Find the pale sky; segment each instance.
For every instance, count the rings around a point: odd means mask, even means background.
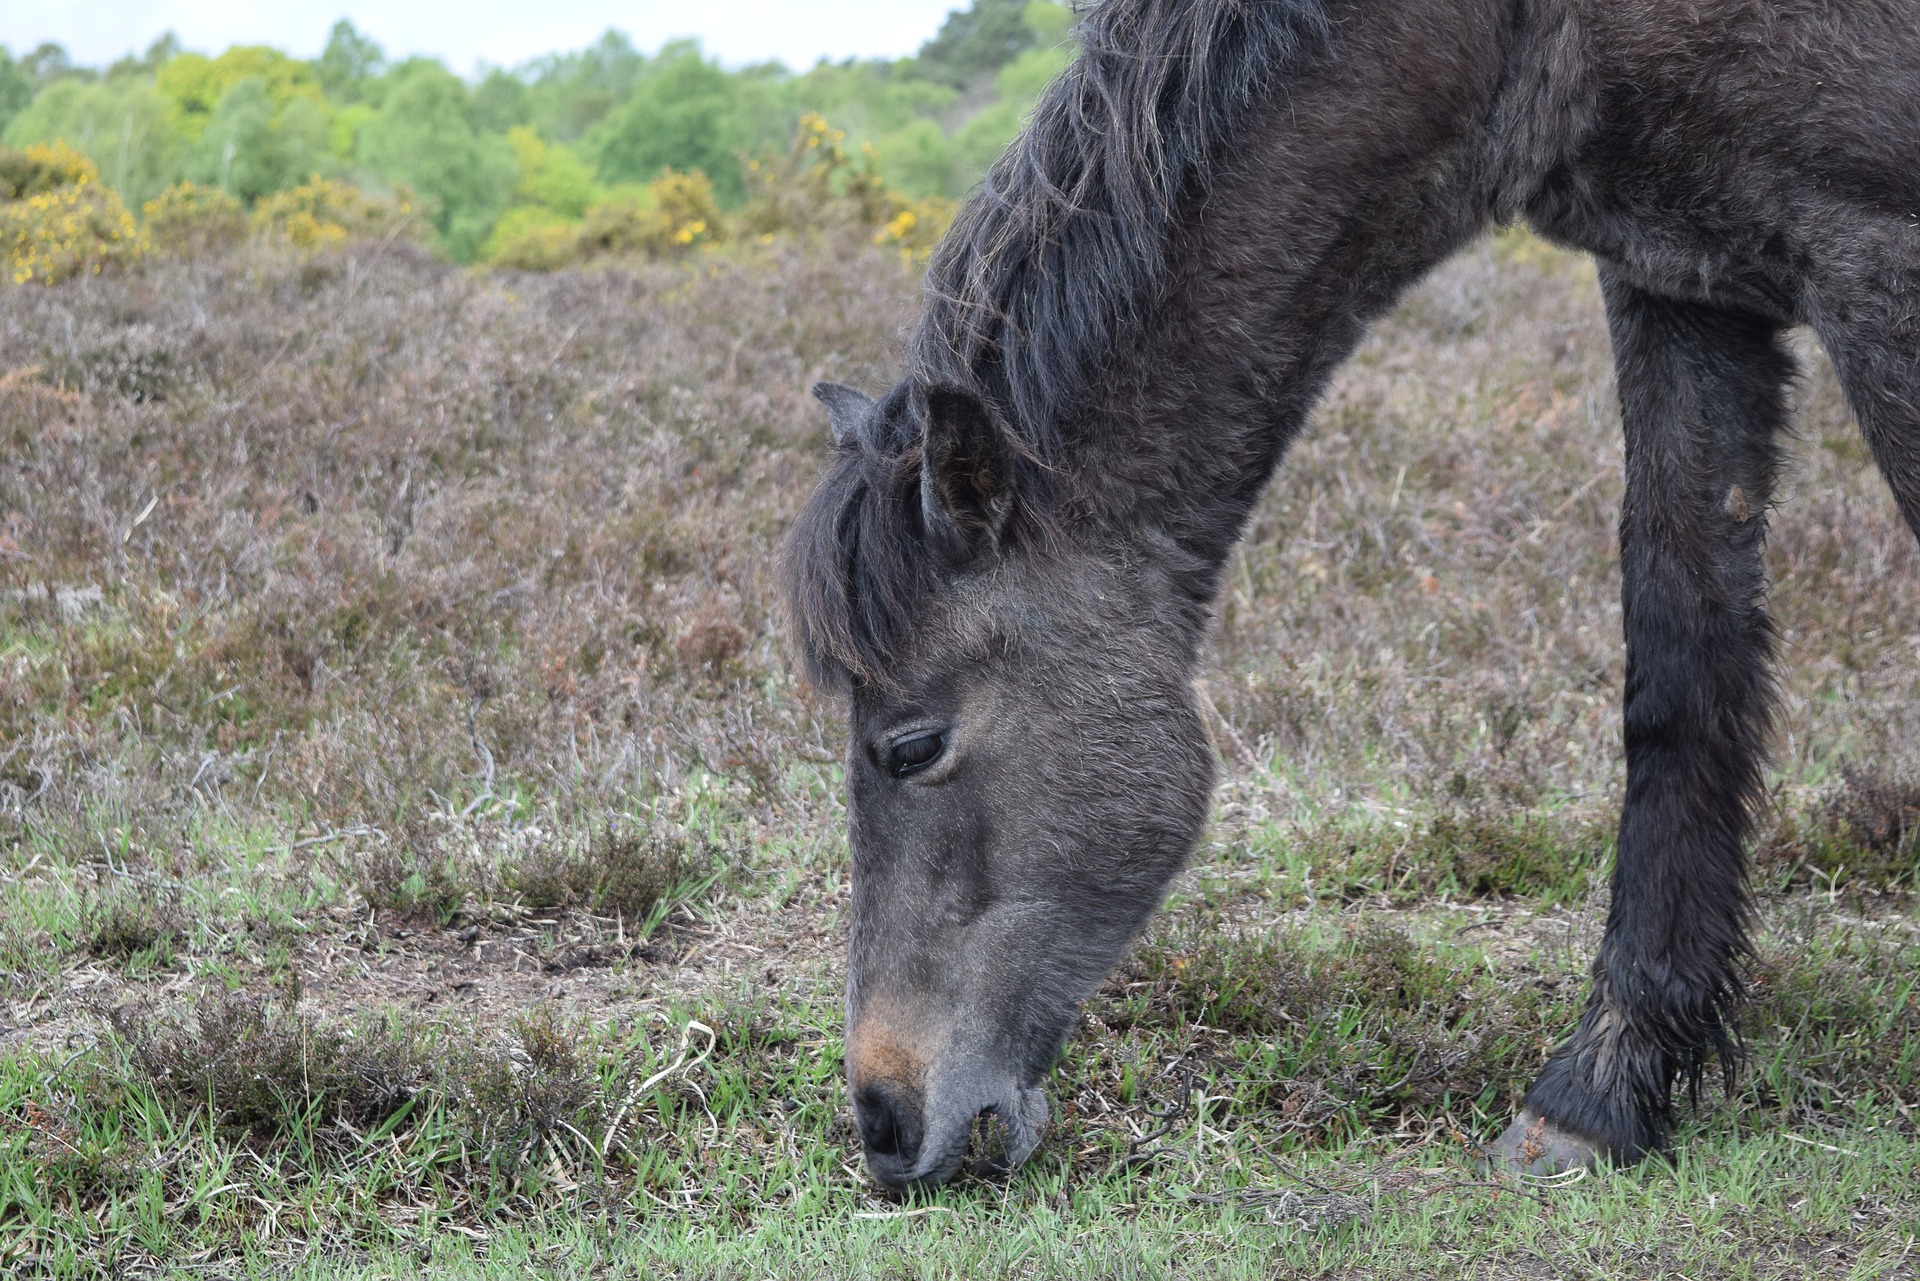
[[[458,72],[469,73],[481,62],[511,66],[543,54],[582,48],[611,27],[626,32],[639,48],[650,53],[671,37],[696,37],[708,52],[730,66],[775,59],[802,70],[822,57],[897,57],[911,53],[937,30],[946,13],[966,0],[503,0],[95,0],[0,0],[0,42],[19,56],[47,40],[60,42],[80,65],[102,66],[127,53],[144,51],[162,32],[175,31],[188,49],[217,53],[232,44],[269,44],[301,57],[317,56],[334,21],[344,16],[382,45],[391,58],[418,54],[437,56]]]

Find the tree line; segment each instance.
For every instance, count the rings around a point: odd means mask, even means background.
[[[463,262],[490,257],[515,238],[579,225],[590,209],[614,200],[649,202],[663,173],[703,174],[723,211],[745,202],[755,157],[777,155],[811,121],[828,120],[867,179],[910,197],[956,197],[972,185],[1012,136],[1041,88],[1069,59],[1070,9],[1050,0],[972,0],[912,57],[825,63],[800,73],[773,62],[728,70],[685,40],[646,54],[615,30],[588,47],[463,79],[431,57],[390,60],[380,46],[345,19],[335,24],[321,56],[307,61],[266,46],[236,46],[216,55],[186,50],[172,35],[103,69],[76,66],[57,43],[17,55],[0,45],[0,141],[15,147],[59,142],[85,155],[128,207],[138,209],[184,181],[228,193],[248,207],[321,177],[372,192],[402,189],[420,198],[443,250]]]

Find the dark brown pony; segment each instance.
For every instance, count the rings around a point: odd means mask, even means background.
[[[1132,941],[1195,844],[1208,808],[1213,765],[1190,684],[1222,572],[1251,508],[1338,362],[1405,289],[1488,225],[1516,220],[1597,257],[1614,342],[1628,458],[1623,517],[1627,784],[1607,927],[1584,1017],[1532,1086],[1497,1155],[1534,1169],[1643,1156],[1668,1142],[1672,1088],[1734,1050],[1730,1028],[1749,931],[1743,857],[1764,764],[1772,643],[1760,556],[1792,369],[1781,332],[1807,324],[1826,346],[1906,521],[1920,532],[1920,7],[1911,0],[1105,0],[1083,12],[1078,60],[1055,82],[936,253],[906,378],[880,400],[825,385],[836,447],[787,548],[791,616],[814,676],[847,692],[853,889],[847,1049],[851,1093],[871,1170],[895,1187],[950,1178],[982,1130],[999,1136],[987,1163],[1017,1165],[1036,1145],[1047,1113],[1040,1085],[1082,1001]]]

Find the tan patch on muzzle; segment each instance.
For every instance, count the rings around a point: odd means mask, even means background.
[[[849,1078],[854,1087],[884,1082],[917,1095],[923,1090],[929,1064],[925,1056],[912,1048],[909,1041],[891,1021],[883,1016],[867,1014],[849,1034],[846,1049],[846,1064]]]

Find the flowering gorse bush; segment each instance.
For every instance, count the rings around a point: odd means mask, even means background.
[[[239,245],[249,233],[249,216],[239,200],[221,188],[181,181],[142,206],[142,217],[151,246],[157,252],[190,258],[227,251]]]
[[[878,154],[868,145],[857,159],[846,151],[846,133],[832,127],[820,114],[803,114],[793,142],[784,155],[760,157],[747,163],[750,198],[740,217],[747,229],[763,238],[838,225],[872,229],[873,243],[898,247],[909,262],[925,258],[953,218],[955,203],[942,197],[911,198],[888,186],[880,167]]]
[[[902,199],[893,215],[873,236],[874,244],[897,248],[905,261],[914,262],[926,260],[952,220],[955,210],[954,202],[936,196],[910,200]]]
[[[702,172],[680,173],[668,169],[648,187],[658,226],[666,235],[670,245],[681,247],[712,243],[724,238],[723,227],[711,180]]]
[[[138,260],[146,248],[144,235],[118,196],[102,183],[94,162],[60,142],[17,150],[0,147],[0,260],[13,283],[51,283],[79,274],[96,274],[109,266]]]
[[[600,258],[665,258],[743,240],[769,245],[781,236],[848,232],[898,250],[908,264],[925,260],[953,217],[955,202],[939,197],[910,198],[886,184],[876,152],[865,147],[857,157],[847,150],[847,136],[816,113],[806,113],[787,151],[746,161],[748,197],[743,207],[731,212],[719,208],[713,183],[704,172],[665,170],[641,192],[592,204],[578,222],[569,222],[547,207],[528,205],[508,212],[483,255],[493,265],[525,270],[552,270]]]
[[[725,240],[726,224],[715,198],[713,182],[701,171],[683,173],[667,169],[637,196],[600,202],[587,209],[578,224],[558,219],[547,210],[530,207],[509,212],[487,255],[495,265],[527,270],[550,270],[601,257],[665,258]]]
[[[253,227],[267,240],[280,241],[304,253],[337,246],[351,239],[380,239],[424,236],[430,228],[415,197],[404,188],[396,188],[389,197],[375,196],[347,184],[315,176],[299,187],[262,199],[253,210]]]
[[[483,253],[483,258],[492,265],[522,270],[545,271],[557,270],[575,261],[579,253],[580,225],[557,215],[547,208],[524,206],[509,211],[495,229]]]

